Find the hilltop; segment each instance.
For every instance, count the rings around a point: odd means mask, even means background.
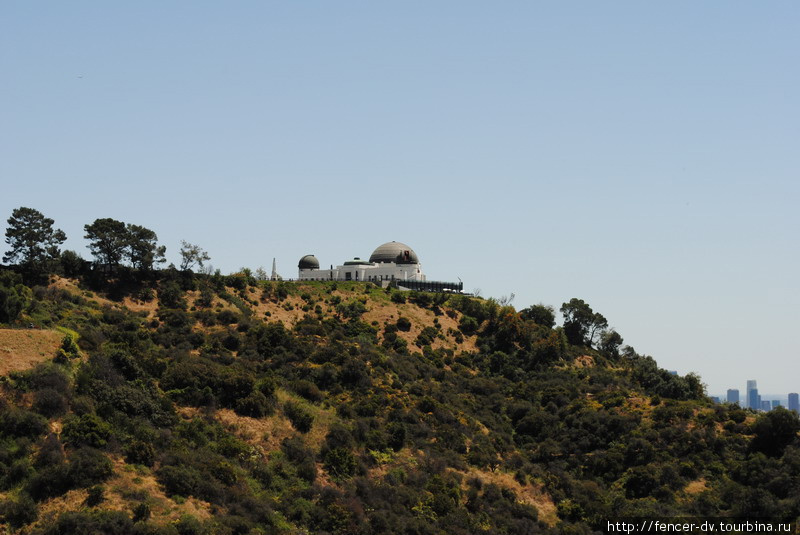
[[[782,409],[761,416],[737,407],[710,403],[697,376],[671,376],[651,358],[584,333],[575,344],[576,323],[557,328],[544,307],[517,310],[494,300],[451,294],[405,292],[361,282],[280,282],[255,280],[250,274],[201,275],[175,269],[101,276],[86,271],[73,278],[54,276],[33,285],[6,271],[1,281],[5,317],[0,336],[0,514],[12,533],[73,534],[91,533],[214,534],[303,533],[359,534],[592,533],[614,518],[650,516],[717,516],[795,519],[800,515],[800,449],[797,416]]]

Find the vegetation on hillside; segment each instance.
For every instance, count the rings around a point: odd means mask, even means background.
[[[58,329],[64,340],[48,361],[0,378],[0,519],[12,532],[44,534],[233,534],[300,533],[339,534],[469,534],[590,533],[603,528],[608,519],[649,516],[720,516],[793,520],[800,518],[800,424],[795,414],[781,409],[758,415],[735,406],[710,403],[697,376],[673,376],[623,343],[602,315],[577,298],[563,305],[564,325],[557,328],[553,309],[539,304],[520,311],[491,299],[387,290],[365,283],[259,281],[247,271],[231,275],[193,273],[190,268],[209,259],[201,249],[184,243],[189,259],[183,268],[154,269],[163,253],[152,234],[133,232],[147,245],[134,257],[102,256],[101,268],[52,250],[45,268],[30,269],[20,264],[0,270],[0,327],[48,331]],[[128,234],[129,225],[99,225]]]

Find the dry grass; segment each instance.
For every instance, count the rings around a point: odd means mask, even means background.
[[[700,478],[691,482],[683,489],[686,494],[693,495],[698,494],[705,491],[709,489],[706,482],[705,478]]]
[[[151,520],[158,524],[165,524],[177,520],[185,513],[203,520],[211,517],[211,504],[191,497],[180,503],[176,502],[164,494],[151,472],[146,469],[139,471],[134,467],[125,463],[120,459],[112,459],[114,466],[114,476],[105,483],[105,500],[99,505],[99,509],[130,513],[137,504],[143,501],[151,506]],[[30,529],[50,523],[59,515],[65,512],[91,510],[85,504],[88,492],[84,489],[72,490],[61,496],[47,501],[40,506],[40,516],[38,522],[32,525]]]
[[[229,409],[220,409],[215,412],[215,418],[227,429],[265,454],[280,448],[281,443],[284,439],[299,435],[303,437],[307,445],[316,450],[320,448],[327,434],[331,424],[338,419],[333,409],[325,408],[306,402],[297,396],[282,389],[276,389],[279,406],[288,401],[299,403],[305,407],[315,418],[311,429],[308,433],[302,434],[296,430],[279,408],[273,415],[262,418],[255,418],[239,415]],[[183,408],[181,414],[189,417],[195,413]]]
[[[524,485],[520,484],[511,474],[505,472],[480,470],[472,467],[465,475],[468,477],[476,477],[480,479],[485,483],[492,483],[502,487],[509,488],[520,498],[520,502],[532,506],[537,509],[540,520],[549,526],[554,526],[558,521],[556,506],[549,494],[544,490],[543,485],[539,484],[535,485],[528,483]]]
[[[446,335],[449,329],[458,330],[458,322],[459,314],[456,314],[456,318],[451,318],[445,314],[437,316],[430,310],[421,308],[413,304],[408,303],[404,304],[371,302],[369,310],[364,314],[363,319],[366,323],[378,322],[379,330],[386,325],[396,323],[400,316],[410,319],[411,325],[409,332],[397,331],[397,336],[407,341],[410,350],[416,347],[414,342],[425,327],[433,325],[434,319],[438,319],[442,332],[447,339],[443,340],[436,338],[432,344],[432,349],[439,349],[445,347],[453,348],[454,350],[472,352],[477,350],[475,343],[477,336],[464,336],[464,341],[460,344]]]
[[[23,329],[0,329],[0,375],[6,375],[11,372],[25,370],[33,367],[54,357],[64,338],[64,334],[54,330]]]

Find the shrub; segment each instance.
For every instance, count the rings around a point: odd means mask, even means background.
[[[47,431],[47,422],[41,415],[22,409],[12,408],[0,414],[0,433],[7,436],[22,437],[32,438],[41,435]]]
[[[404,317],[399,317],[396,324],[398,329],[401,331],[407,332],[409,331],[411,327],[411,323],[409,319]]]
[[[32,407],[34,411],[46,417],[50,418],[62,415],[65,413],[68,407],[68,401],[58,392],[51,388],[35,391]]]
[[[284,404],[284,413],[291,422],[294,427],[299,431],[306,434],[311,429],[313,422],[313,415],[303,408],[300,404],[289,401]]]
[[[151,509],[149,505],[145,502],[141,502],[135,506],[132,510],[133,515],[132,522],[140,522],[145,521],[149,519],[151,515]]]
[[[464,335],[471,336],[477,332],[479,325],[476,319],[465,315],[460,318],[459,324],[459,329]]]
[[[238,400],[235,406],[235,410],[238,414],[258,418],[271,414],[274,409],[274,404],[262,392],[255,390],[246,397]]]
[[[178,495],[187,497],[195,493],[204,477],[196,470],[190,467],[166,465],[160,468],[157,473],[157,479],[164,487],[167,493],[171,495]]]
[[[102,485],[94,485],[88,489],[88,494],[85,502],[88,507],[94,507],[100,504],[105,498],[104,494],[105,490]]]
[[[351,477],[355,472],[357,467],[357,463],[353,454],[350,450],[343,448],[333,448],[325,453],[324,458],[324,464],[327,471],[336,479],[345,479]]]
[[[298,394],[304,398],[312,402],[320,402],[324,397],[323,393],[319,389],[316,384],[306,380],[297,380],[292,383],[292,389]]]
[[[36,520],[38,516],[38,508],[35,502],[27,494],[22,494],[15,499],[10,499],[0,503],[0,517],[14,529],[18,529]]]
[[[113,465],[107,456],[101,452],[93,448],[87,447],[83,447],[74,451],[69,457],[69,472],[70,478],[74,486],[81,487],[88,487],[100,483],[104,481],[113,474]]]
[[[64,442],[71,445],[86,445],[98,448],[105,446],[112,433],[110,426],[94,414],[84,414],[78,417],[72,415],[65,419],[62,435]]]
[[[125,461],[130,464],[138,464],[150,467],[154,464],[156,454],[155,449],[152,444],[138,440],[134,440],[125,447],[124,451],[125,457]]]

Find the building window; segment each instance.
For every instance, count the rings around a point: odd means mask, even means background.
[[[351,280],[351,272],[346,272],[345,275],[345,280],[347,280],[347,281]]]

